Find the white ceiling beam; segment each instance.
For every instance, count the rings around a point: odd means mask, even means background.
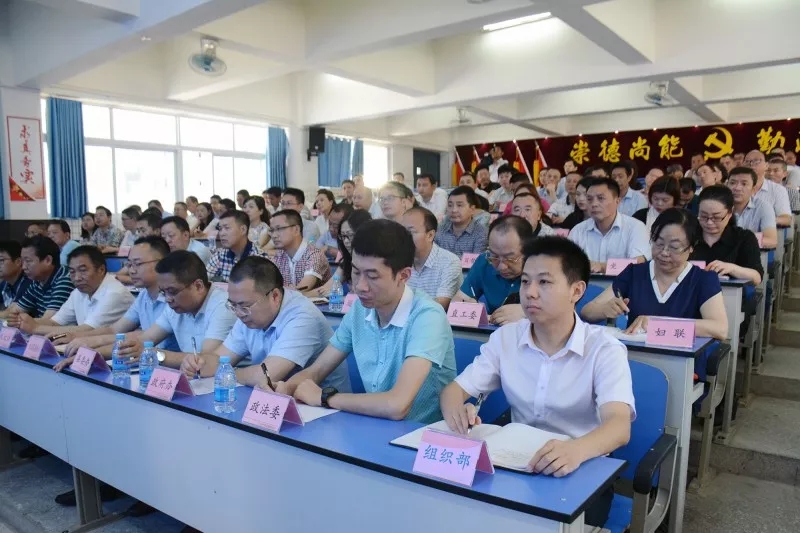
[[[140,16],[140,0],[28,0],[48,7],[70,12],[71,14],[92,18],[99,18],[119,23],[125,23]]]
[[[669,82],[668,93],[681,105],[687,108],[708,123],[718,123],[725,122],[725,118],[716,113],[705,104],[702,99],[702,83],[693,83],[691,79],[684,79],[682,82],[672,78]]]
[[[468,109],[475,114],[481,115],[490,119],[503,123],[507,123],[516,127],[547,135],[556,135],[557,132],[545,129],[531,123],[488,110],[473,106],[469,106]]]

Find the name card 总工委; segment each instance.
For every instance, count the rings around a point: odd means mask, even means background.
[[[472,327],[476,327],[488,325],[488,317],[485,305],[481,303],[457,302],[451,302],[448,308],[447,313],[448,322],[452,325]]]
[[[294,399],[290,396],[281,394],[256,387],[251,394],[243,416],[242,421],[268,430],[278,432],[284,421],[300,425],[304,424]]]
[[[684,319],[674,319],[666,317],[650,317],[647,324],[647,333],[645,343],[649,345],[683,348],[692,348],[695,340],[695,332],[696,324],[694,320]]]
[[[494,474],[494,468],[489,457],[485,442],[461,436],[444,433],[428,429],[423,433],[413,467],[414,472],[441,479],[469,487],[473,484],[476,471],[480,471],[488,474]]]
[[[636,263],[636,259],[620,258],[607,259],[605,275],[615,276],[622,272],[628,265]]]

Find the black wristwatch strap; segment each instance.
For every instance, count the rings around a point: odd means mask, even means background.
[[[326,408],[330,408],[328,402],[330,398],[339,392],[336,388],[331,387],[327,387],[322,389],[321,398],[321,405]]]

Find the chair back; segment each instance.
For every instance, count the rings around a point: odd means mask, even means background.
[[[492,423],[510,408],[502,389],[498,389],[490,394],[483,402],[479,415],[483,423]],[[481,341],[456,337],[454,340],[455,346],[455,353],[457,372],[459,374],[473,361],[476,356],[480,354],[480,349],[483,343]]]
[[[118,257],[107,257],[105,258],[107,273],[115,273],[119,271],[123,268],[124,264],[127,260],[126,258]]]
[[[592,284],[588,284],[585,292],[581,299],[577,303],[575,309],[576,313],[580,315],[582,309],[585,305],[593,300],[599,296],[604,290],[604,288],[598,285]],[[601,321],[593,324],[600,325],[604,325],[605,321]]]

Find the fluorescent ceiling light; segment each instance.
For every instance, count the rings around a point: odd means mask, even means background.
[[[492,31],[509,28],[517,26],[531,23],[543,20],[552,17],[550,12],[536,14],[513,19],[497,23],[489,24],[483,26],[483,31]]]

